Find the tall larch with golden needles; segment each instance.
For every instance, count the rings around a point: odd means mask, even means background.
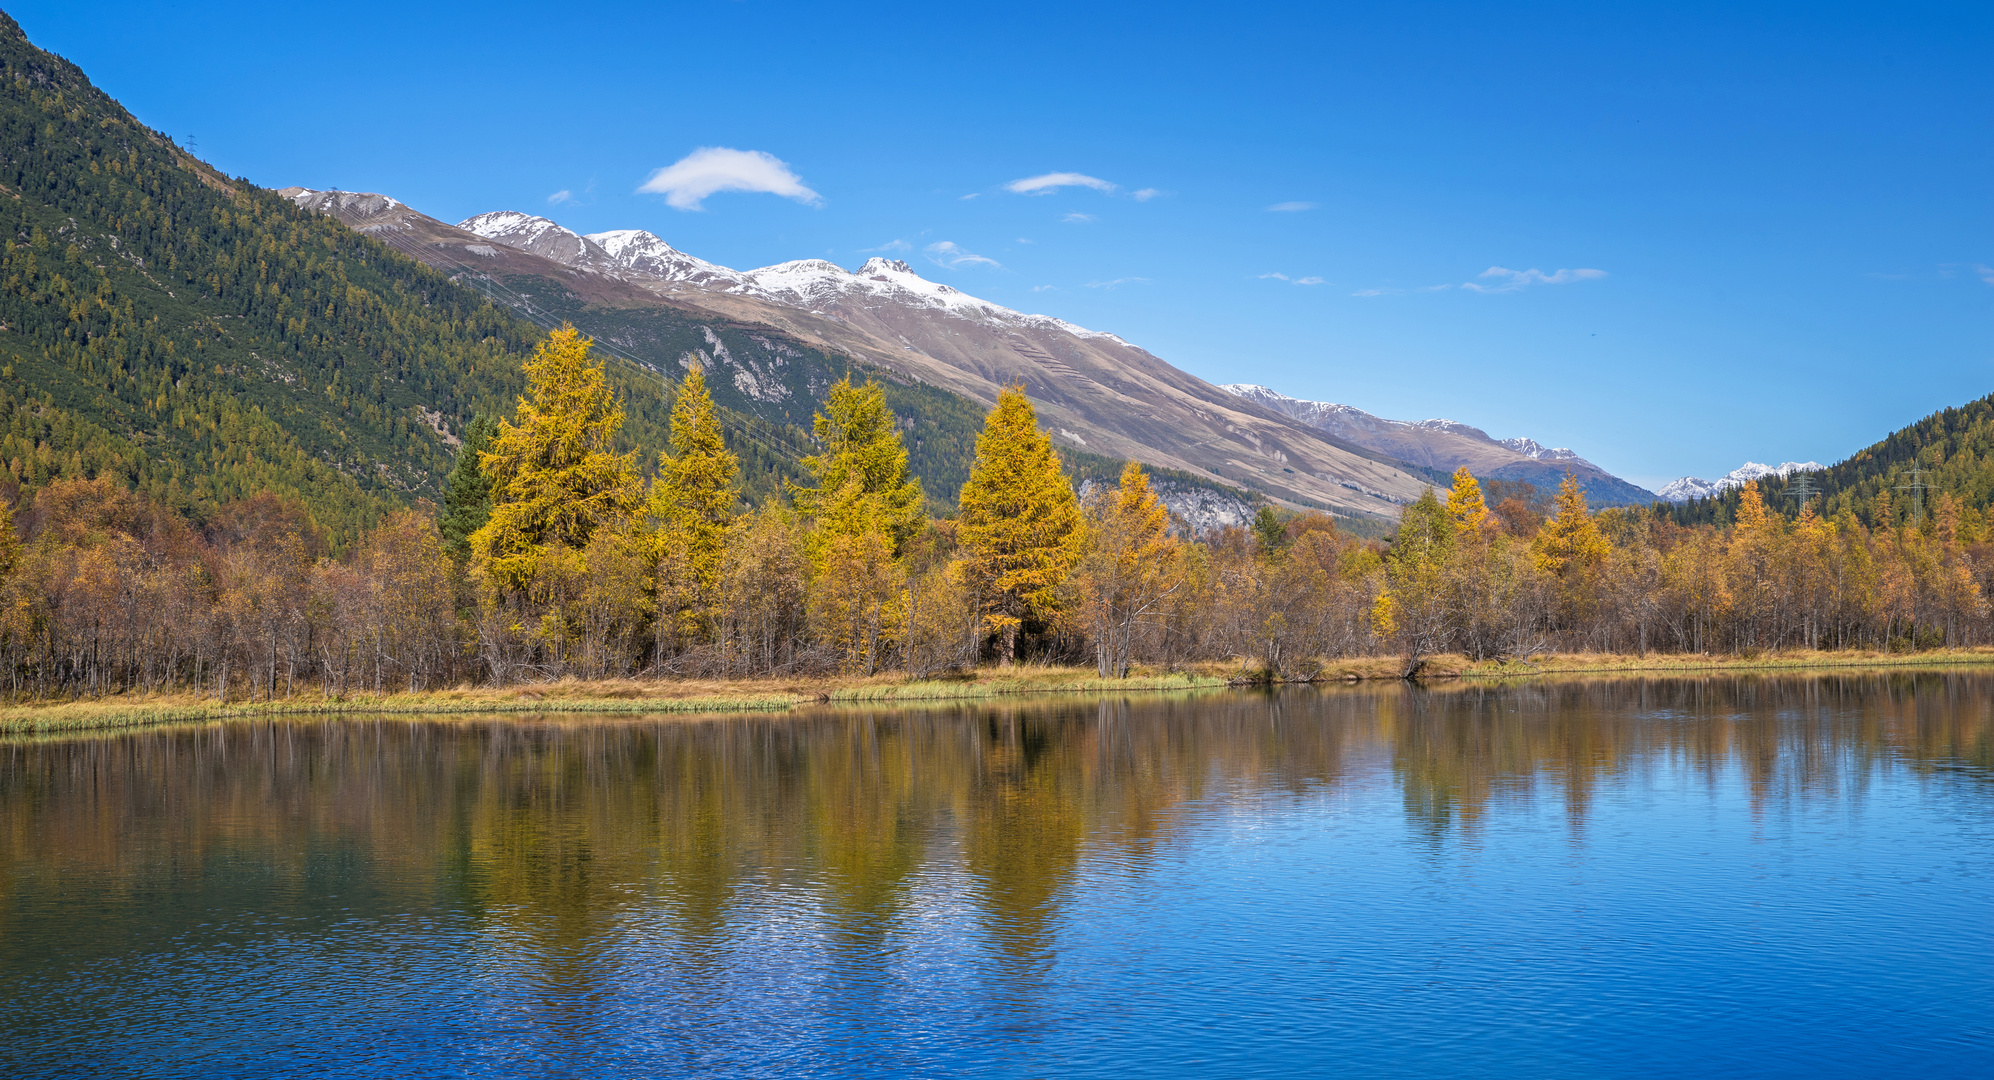
[[[970,476],[961,493],[958,572],[978,597],[986,629],[1000,637],[1000,656],[1006,665],[1016,659],[1018,634],[1026,619],[1048,617],[1056,611],[1058,588],[1067,580],[1079,553],[1081,518],[1077,499],[1048,436],[1038,426],[1034,408],[1018,386],[1004,388],[978,439]]]

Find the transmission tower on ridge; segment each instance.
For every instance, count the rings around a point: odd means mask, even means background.
[[[1923,496],[1928,487],[1921,478],[1929,472],[1914,462],[1906,474],[1909,478],[1907,483],[1897,485],[1896,489],[1910,492],[1912,497],[1911,526],[1915,531],[1922,526],[1923,504]]]
[[[1814,487],[1811,473],[1798,473],[1789,481],[1786,494],[1795,500],[1795,509],[1797,514],[1819,491]]]

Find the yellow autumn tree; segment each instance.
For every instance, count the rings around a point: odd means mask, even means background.
[[[870,674],[879,665],[888,642],[897,638],[904,618],[906,574],[897,556],[924,524],[921,487],[908,476],[907,457],[896,418],[886,404],[882,388],[870,381],[855,387],[849,376],[830,387],[824,411],[814,417],[814,431],[823,450],[803,462],[812,470],[817,486],[790,488],[800,508],[816,515],[808,549],[814,578],[812,616],[822,637],[838,650],[847,668]]]
[[[1488,509],[1478,482],[1465,465],[1455,470],[1445,508],[1460,533],[1465,536],[1479,535],[1493,526],[1494,518]]]
[[[492,671],[512,670],[520,658],[491,655],[527,645],[534,638],[559,664],[571,628],[568,608],[577,599],[567,585],[579,579],[565,569],[578,562],[600,529],[621,527],[643,496],[633,453],[616,454],[612,445],[625,417],[600,364],[590,354],[590,341],[566,325],[541,343],[526,363],[527,395],[518,399],[516,421],[501,421],[490,449],[481,455],[481,469],[490,482],[493,505],[489,519],[466,539],[472,555],[471,570],[484,598],[480,632]]]
[[[1591,514],[1576,477],[1568,471],[1554,499],[1554,515],[1545,522],[1532,543],[1532,555],[1539,569],[1556,579],[1558,613],[1566,631],[1585,630],[1596,613],[1601,573],[1611,552],[1610,543]]]
[[[1444,571],[1456,548],[1457,530],[1454,520],[1429,486],[1419,499],[1405,507],[1385,560],[1384,585],[1372,606],[1373,631],[1404,655],[1403,676],[1416,677],[1430,656],[1445,649],[1451,628]]]
[[[1007,665],[1016,659],[1018,633],[1027,618],[1047,618],[1056,613],[1058,592],[1077,559],[1081,520],[1078,503],[1049,437],[1038,428],[1035,410],[1019,386],[1004,388],[977,441],[975,459],[960,498],[958,575],[976,596],[986,630],[999,636],[1001,660]]]
[[[1168,533],[1169,512],[1150,488],[1147,476],[1137,462],[1126,463],[1117,489],[1096,494],[1087,506],[1087,546],[1080,568],[1089,626],[1096,647],[1098,672],[1104,678],[1125,678],[1131,665],[1136,634],[1144,622],[1156,619],[1181,583],[1180,542]]]
[[[657,658],[712,638],[718,602],[717,590],[734,503],[738,460],[726,445],[702,370],[695,365],[679,385],[671,415],[670,450],[661,452],[657,476],[653,481],[633,540],[650,572],[655,600],[654,649]]]

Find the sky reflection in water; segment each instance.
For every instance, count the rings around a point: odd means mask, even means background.
[[[1438,688],[1361,688],[693,721],[301,721],[0,745],[0,1073],[10,1076],[871,1074],[1146,1075],[1973,1075],[1994,1048],[1994,723],[1994,677],[1929,675]]]

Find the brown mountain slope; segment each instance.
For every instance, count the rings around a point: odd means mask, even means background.
[[[285,189],[295,201],[341,220],[447,272],[488,280],[500,297],[548,318],[581,305],[604,325],[583,327],[626,352],[641,352],[644,342],[620,333],[618,314],[661,305],[742,326],[762,327],[813,348],[851,357],[988,405],[1008,382],[1023,383],[1060,443],[1099,454],[1198,473],[1265,492],[1284,501],[1364,515],[1391,515],[1398,503],[1416,498],[1428,477],[1317,433],[1277,412],[1227,393],[1120,339],[1048,318],[1012,312],[920,278],[903,264],[875,259],[856,273],[811,260],[740,273],[690,259],[639,233],[669,256],[664,263],[628,257],[614,269],[602,266],[604,247],[543,220],[515,214],[482,215],[465,223],[492,235],[445,224],[382,196]],[[661,361],[734,364],[737,384],[769,385],[769,372],[748,370],[758,358],[690,349]],[[525,249],[573,257],[569,266]]]

